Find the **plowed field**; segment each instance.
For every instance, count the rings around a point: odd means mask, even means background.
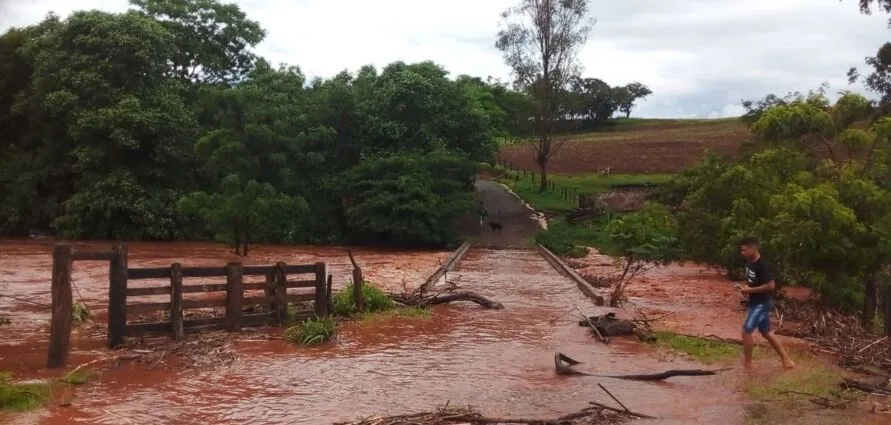
[[[591,173],[606,167],[612,167],[614,174],[674,174],[702,159],[708,150],[721,155],[733,155],[749,137],[747,126],[736,119],[715,120],[642,120],[616,126],[608,131],[588,133],[571,136],[549,162],[549,172],[557,174],[578,174]],[[501,147],[499,162],[507,162],[519,169],[537,170],[532,150],[527,145],[519,144]]]

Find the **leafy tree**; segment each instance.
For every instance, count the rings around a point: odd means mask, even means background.
[[[224,83],[229,84],[237,82],[246,76],[253,68],[257,58],[250,50],[264,39],[265,33],[257,22],[249,20],[236,4],[224,4],[214,0],[130,0],[130,4],[138,8],[140,13],[160,23],[173,35],[174,54],[170,60],[170,74],[185,81],[208,84]]]
[[[891,13],[891,0],[859,0],[859,5],[861,13],[868,15],[871,15],[874,6],[879,11],[887,13]],[[889,21],[889,25],[891,25],[891,21]]]
[[[5,198],[0,207],[0,234],[20,234],[50,226],[69,237],[144,239],[213,238],[231,243],[244,256],[251,243],[339,242],[344,241],[442,245],[455,241],[454,229],[442,229],[468,209],[476,163],[494,159],[496,135],[530,134],[534,103],[528,95],[493,82],[467,77],[450,80],[447,71],[432,62],[390,64],[380,71],[371,66],[308,83],[299,68],[286,66],[274,68],[251,51],[263,37],[263,30],[235,6],[211,0],[133,0],[134,9],[124,13],[78,12],[63,21],[51,16],[36,26],[12,29],[0,36],[0,122],[3,126],[0,186]],[[410,180],[403,179],[401,166],[408,167]],[[392,210],[409,212],[393,219]],[[379,205],[396,200],[387,211]]]
[[[214,232],[216,239],[230,244],[238,255],[247,256],[250,242],[260,240],[266,242],[289,243],[299,238],[301,227],[308,208],[303,198],[294,198],[276,192],[272,185],[251,180],[244,181],[238,174],[229,174],[221,180],[219,192],[195,192],[181,199],[177,205],[185,212],[198,215],[206,222],[209,229]]]
[[[818,105],[823,105],[828,84],[824,82],[818,90],[811,90],[805,95],[797,91],[788,93],[784,96],[780,97],[772,93],[759,100],[742,100],[740,104],[747,111],[740,119],[744,122],[750,125],[755,123],[767,109],[777,106],[786,106],[795,101],[804,98],[816,103]]]
[[[31,46],[35,55],[34,71],[28,90],[20,95],[15,106],[33,122],[42,122],[41,129],[28,136],[32,162],[28,166],[31,171],[16,182],[36,192],[48,192],[58,205],[50,207],[54,227],[70,236],[118,238],[169,238],[177,235],[176,218],[168,206],[177,197],[176,188],[187,176],[185,147],[194,130],[192,118],[179,97],[177,85],[163,76],[172,38],[158,23],[132,13],[114,15],[100,12],[78,12]]]
[[[643,210],[611,220],[607,225],[605,230],[611,242],[611,254],[616,255],[622,273],[614,284],[610,300],[610,306],[620,306],[624,299],[625,290],[634,278],[658,265],[665,265],[680,258],[679,244],[676,224],[672,215],[665,207],[654,203],[648,203]]]
[[[193,193],[179,203],[182,210],[199,216],[208,222],[218,239],[231,243],[239,254],[247,255],[249,242],[298,242],[304,239],[304,219],[308,206],[303,196],[312,195],[311,186],[305,185],[303,179],[311,177],[311,173],[322,168],[322,158],[309,151],[311,141],[328,139],[330,130],[313,126],[308,122],[303,106],[306,96],[303,86],[304,78],[299,69],[283,67],[275,71],[264,64],[251,73],[248,80],[234,88],[209,89],[204,93],[203,102],[214,106],[216,129],[207,132],[195,145],[195,152],[202,165],[203,174],[211,190]],[[215,202],[220,204],[219,211],[211,211]]]
[[[638,81],[624,86],[613,89],[613,95],[616,99],[616,103],[618,104],[618,110],[624,114],[626,119],[630,117],[631,111],[634,107],[638,99],[644,99],[652,94],[652,90]]]
[[[436,246],[450,243],[455,240],[454,227],[457,219],[473,207],[473,183],[476,171],[476,164],[459,155],[445,151],[439,151],[426,154],[398,154],[367,159],[344,176],[341,181],[340,189],[347,199],[346,217],[349,239],[355,241],[377,241],[381,243],[420,246]]]
[[[662,194],[663,199],[677,206],[681,238],[697,258],[720,264],[734,257],[739,237],[754,233],[765,241],[768,256],[778,270],[779,281],[792,281],[810,285],[826,302],[846,307],[861,304],[864,320],[870,321],[875,311],[877,278],[891,265],[886,228],[891,208],[888,159],[891,152],[891,120],[883,118],[866,130],[859,124],[872,113],[870,102],[859,94],[845,93],[832,105],[817,91],[765,109],[751,128],[759,138],[756,152],[735,164],[705,163],[681,176],[670,191]]]
[[[554,133],[563,116],[566,87],[572,79],[580,74],[580,65],[577,59],[578,50],[584,45],[595,21],[588,15],[588,0],[520,0],[518,5],[505,11],[502,16],[505,26],[497,35],[496,47],[503,52],[505,61],[514,73],[516,87],[531,92],[537,107],[534,117],[534,130],[535,138],[532,143],[540,173],[540,191],[548,190],[547,163],[563,144],[554,142]]]
[[[576,77],[571,80],[565,89],[566,95],[564,102],[566,115],[582,118],[586,127],[594,127],[605,123],[614,117],[616,112],[621,112],[628,118],[637,101],[651,95],[652,91],[646,86],[637,82],[622,86],[612,87],[604,81],[596,78],[586,78]]]
[[[508,136],[527,137],[533,135],[534,127],[534,123],[530,118],[534,116],[536,106],[534,100],[526,93],[519,91],[513,90],[506,85],[499,82],[490,82],[489,89],[498,107],[503,111],[503,115],[497,115],[493,125],[497,132],[504,136]],[[502,117],[501,122],[497,118],[498,116]]]
[[[464,152],[477,161],[488,161],[494,157],[495,145],[492,127],[486,106],[480,103],[480,99],[472,97],[479,92],[465,90],[466,86],[448,79],[446,70],[431,62],[423,62],[415,64],[396,62],[384,68],[380,75],[374,78],[373,90],[360,101],[359,112],[364,139],[363,150],[368,154],[394,153],[398,151],[425,152],[445,148]]]
[[[879,102],[881,106],[881,112],[886,115],[889,111],[891,100],[891,43],[884,43],[878,50],[875,56],[866,58],[865,63],[871,68],[871,72],[866,76],[863,79],[868,89],[880,96]],[[856,67],[852,67],[848,72],[849,82],[853,84],[862,77]]]
[[[569,98],[571,113],[575,115],[580,115],[589,121],[594,122],[603,122],[609,120],[619,108],[619,100],[615,95],[613,89],[605,82],[599,79],[591,78],[576,78],[571,81],[570,90],[571,95]]]
[[[878,50],[875,56],[865,58],[865,62],[871,71],[864,79],[867,86],[871,91],[880,95],[880,111],[882,115],[887,115],[891,110],[891,43],[885,43]],[[888,13],[891,12],[891,0],[859,0],[860,12],[870,16],[874,8],[882,12]],[[862,77],[856,67],[851,67],[848,72],[849,83],[853,84]],[[891,26],[891,20],[889,20],[889,26]]]
[[[59,26],[60,22],[56,16],[50,14],[42,23],[24,28],[13,28],[0,37],[0,128],[4,129],[0,145],[5,152],[0,158],[0,193],[4,194],[3,201],[0,205],[0,234],[22,234],[47,222],[59,205],[59,201],[53,197],[42,172],[37,169],[37,156],[40,150],[38,136],[40,123],[32,121],[24,109],[15,107],[19,98],[26,93],[31,81],[36,53],[33,45]]]

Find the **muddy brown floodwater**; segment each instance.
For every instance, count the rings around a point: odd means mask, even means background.
[[[596,383],[601,382],[631,409],[663,418],[639,423],[684,424],[743,423],[744,401],[732,391],[734,375],[672,379],[668,382],[650,383],[588,377],[559,377],[553,371],[553,354],[558,350],[584,363],[578,367],[594,373],[637,373],[698,366],[679,359],[656,359],[650,348],[633,341],[616,340],[608,346],[595,342],[571,317],[551,325],[550,321],[578,305],[587,314],[601,313],[569,280],[555,272],[537,252],[525,250],[490,250],[473,248],[448,277],[449,281],[504,304],[505,310],[484,310],[470,303],[436,307],[429,318],[393,317],[341,325],[337,340],[312,348],[296,347],[280,341],[241,342],[237,349],[238,361],[224,369],[171,372],[128,363],[102,373],[102,378],[79,388],[70,407],[54,407],[30,418],[34,424],[109,424],[132,423],[171,424],[322,424],[350,420],[363,416],[406,413],[429,410],[448,402],[454,405],[472,405],[489,415],[546,418],[577,411],[593,400],[610,403]],[[47,275],[34,276],[31,285],[46,285]],[[167,249],[168,262],[175,249]],[[0,288],[6,294],[10,284]]]
[[[45,365],[51,300],[50,289],[53,241],[25,240],[0,240],[0,317],[11,319],[11,324],[0,326],[0,371],[10,371],[17,375],[42,376],[41,368]],[[344,248],[330,247],[254,246],[248,258],[238,257],[223,245],[208,243],[136,243],[128,243],[130,267],[157,267],[179,262],[186,266],[203,266],[222,265],[230,261],[240,261],[250,265],[271,265],[281,261],[291,264],[308,264],[321,261],[326,262],[333,279],[335,289],[344,287],[351,278],[352,268]],[[366,279],[391,292],[400,292],[418,287],[449,256],[449,252],[388,251],[357,248],[352,251],[363,269]],[[75,262],[72,274],[75,301],[83,300],[97,321],[104,324],[107,316],[108,262]],[[104,342],[99,334],[76,330],[72,334],[71,365],[92,359],[103,352]],[[77,242],[74,248],[82,250],[108,250],[112,244],[108,242]],[[132,281],[131,286],[158,286],[162,281]],[[188,284],[201,283],[200,279],[189,279]]]

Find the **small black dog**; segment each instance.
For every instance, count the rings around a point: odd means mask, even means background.
[[[493,232],[497,232],[496,231],[500,233],[503,228],[503,223],[493,222],[490,221],[489,223],[491,227]]]

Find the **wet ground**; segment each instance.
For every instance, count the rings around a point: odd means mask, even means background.
[[[571,317],[552,325],[550,320],[577,306],[589,314],[599,313],[570,281],[555,272],[537,252],[525,250],[492,250],[472,248],[456,270],[449,274],[449,281],[505,304],[506,310],[485,310],[466,304],[436,307],[430,318],[391,318],[343,325],[337,340],[312,349],[295,347],[280,341],[242,343],[237,350],[238,360],[229,368],[203,371],[172,372],[125,364],[118,369],[105,371],[102,378],[79,388],[69,407],[53,407],[42,413],[17,418],[20,423],[59,424],[79,423],[90,424],[147,423],[158,424],[324,424],[369,415],[406,413],[430,409],[446,403],[474,406],[489,415],[521,417],[553,417],[582,409],[592,400],[611,402],[595,383],[601,382],[631,409],[664,418],[650,423],[671,424],[742,424],[744,402],[731,389],[734,375],[674,379],[659,384],[587,377],[557,377],[553,370],[553,353],[558,350],[585,363],[577,367],[596,373],[631,373],[697,366],[680,360],[656,360],[650,348],[633,341],[616,340],[608,346],[595,342]]]
[[[658,328],[679,333],[700,336],[715,336],[726,339],[740,340],[740,325],[747,312],[739,303],[740,297],[733,287],[734,282],[729,281],[722,270],[705,267],[691,263],[685,263],[653,268],[635,278],[626,289],[627,302],[618,313],[631,317],[639,309],[653,318],[658,317]],[[587,275],[605,277],[618,276],[620,271],[613,258],[601,254],[590,248],[587,257],[572,262],[584,265],[576,270]],[[803,288],[784,288],[786,292],[803,299],[809,293]],[[779,317],[775,312],[771,318],[775,327],[780,324]],[[786,342],[801,343],[798,339],[782,337]],[[797,325],[785,321],[784,326]]]

